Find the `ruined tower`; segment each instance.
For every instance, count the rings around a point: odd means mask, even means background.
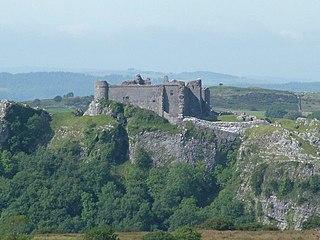
[[[95,80],[94,95],[94,99],[97,100],[104,98],[108,99],[109,93],[109,86],[107,82],[106,81],[98,80],[96,82]]]

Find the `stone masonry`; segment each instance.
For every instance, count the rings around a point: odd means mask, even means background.
[[[145,81],[138,73],[135,80],[123,82],[121,85],[110,85],[105,81],[95,81],[95,86],[94,103],[91,105],[98,104],[99,100],[103,98],[127,104],[130,104],[154,111],[159,115],[166,118],[171,121],[174,121],[182,119],[186,116],[190,116],[200,118],[202,118],[209,115],[210,111],[210,93],[208,88],[202,88],[202,83],[201,79],[190,81],[186,84],[182,81],[173,80],[170,83],[165,75],[163,84],[153,85],[148,77]],[[95,114],[89,111],[88,115],[93,115]]]

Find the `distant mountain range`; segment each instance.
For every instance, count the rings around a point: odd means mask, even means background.
[[[155,85],[163,82],[163,75],[168,75],[170,79],[185,80],[190,80],[199,78],[203,79],[203,86],[215,86],[221,84],[228,86],[245,87],[258,87],[279,90],[285,90],[297,92],[316,92],[320,91],[320,82],[298,82],[274,83],[279,81],[271,78],[247,77],[243,77],[207,71],[186,72],[178,73],[168,73],[152,71],[143,71],[132,69],[121,71],[102,71],[98,72],[90,71],[86,73],[62,72],[43,72],[21,73],[12,74],[10,73],[0,73],[0,99],[11,99],[17,101],[48,98],[52,98],[58,95],[62,95],[71,92],[78,96],[85,96],[93,94],[93,82],[97,79],[105,80],[113,84],[120,84],[123,80],[133,79],[137,73],[141,74],[143,78],[150,77]]]

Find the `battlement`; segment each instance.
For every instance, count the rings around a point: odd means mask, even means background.
[[[95,101],[104,98],[117,101],[122,103],[135,105],[156,112],[157,114],[170,120],[176,120],[181,119],[185,116],[189,116],[201,118],[207,116],[210,110],[210,93],[208,89],[203,89],[201,79],[194,80],[187,83],[187,85],[182,81],[173,80],[171,83],[165,75],[164,84],[152,85],[149,77],[145,80],[138,74],[135,80],[123,82],[121,85],[110,85],[105,81],[95,81],[95,93],[94,97]]]

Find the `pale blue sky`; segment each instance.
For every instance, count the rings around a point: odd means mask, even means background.
[[[239,75],[260,75],[320,79],[320,0],[149,0],[0,0],[0,68],[28,66],[68,69],[66,68],[81,69],[86,68],[110,70],[131,68],[171,72],[207,70]]]

